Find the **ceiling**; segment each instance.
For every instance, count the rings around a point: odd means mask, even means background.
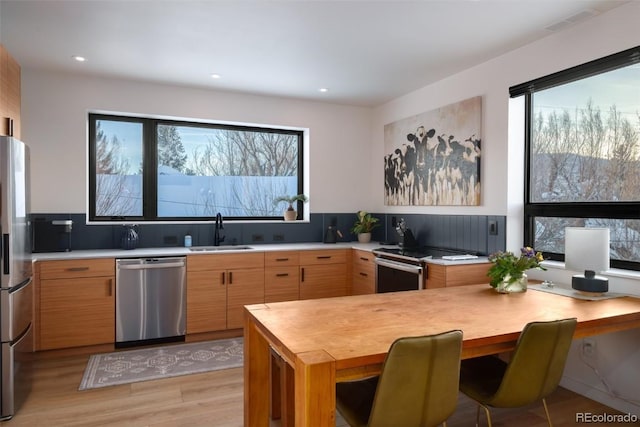
[[[212,0],[206,1],[184,0],[141,1],[127,0],[0,0],[0,40],[24,69],[54,70],[168,84],[367,106],[376,106],[448,76],[589,19],[627,2],[614,0],[440,0],[410,1]],[[82,63],[72,60],[75,54],[88,59]],[[211,78],[212,73],[220,74],[220,79]]]

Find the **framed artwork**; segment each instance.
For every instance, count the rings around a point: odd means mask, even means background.
[[[435,206],[442,205],[471,206],[480,204],[482,97],[478,96],[385,125],[384,130],[384,181],[385,205],[426,205]]]

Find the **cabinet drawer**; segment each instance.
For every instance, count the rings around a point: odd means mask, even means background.
[[[265,266],[269,267],[286,266],[295,266],[299,265],[299,251],[271,251],[269,252],[265,252]]]
[[[492,263],[482,263],[478,264],[458,265],[455,266],[447,267],[446,276],[447,280],[445,285],[448,287],[470,285],[475,284],[488,283],[489,279],[487,275],[488,269],[491,267]]]
[[[364,275],[354,272],[352,284],[352,295],[356,295],[371,294],[375,293],[375,277],[371,276]]]
[[[360,278],[375,280],[375,267],[373,263],[369,263],[371,264],[355,265],[353,267],[353,275],[354,281],[358,277],[362,277]]]
[[[300,265],[334,264],[339,263],[345,263],[347,259],[347,254],[346,250],[310,250],[308,251],[300,251]]]
[[[352,256],[352,281],[351,292],[353,295],[370,294],[375,293],[375,265],[374,260],[375,256],[370,252],[361,250],[354,250]]]
[[[39,262],[40,276],[42,280],[61,278],[92,277],[111,276],[115,276],[115,262],[113,258],[106,258],[104,259],[69,260],[51,261],[45,261]]]
[[[375,256],[371,252],[359,250],[354,250],[353,255],[353,266],[354,270],[361,269],[374,268],[374,260]]]
[[[187,267],[188,271],[223,270],[242,268],[263,268],[265,260],[264,252],[253,252],[249,253],[217,254],[187,255]]]

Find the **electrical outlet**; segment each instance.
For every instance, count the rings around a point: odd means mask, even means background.
[[[582,344],[582,349],[581,347],[583,357],[588,359],[592,359],[595,358],[597,349],[595,340],[591,339],[583,339]]]
[[[284,241],[284,234],[273,234],[273,241]]]
[[[176,245],[178,242],[177,236],[163,236],[163,243],[165,244],[172,245]]]
[[[497,221],[490,221],[488,222],[489,228],[489,234],[492,235],[497,235],[498,233],[498,226]]]
[[[252,242],[263,242],[264,240],[264,235],[262,234],[253,234],[252,237]]]

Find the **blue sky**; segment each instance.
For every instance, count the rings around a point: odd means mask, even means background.
[[[565,85],[534,93],[535,109],[542,107],[546,111],[552,109],[567,110],[571,113],[575,111],[576,106],[584,107],[590,98],[595,106],[599,107],[603,115],[608,113],[611,106],[615,105],[618,111],[633,124],[637,124],[640,111],[640,63],[630,66],[581,80]]]

